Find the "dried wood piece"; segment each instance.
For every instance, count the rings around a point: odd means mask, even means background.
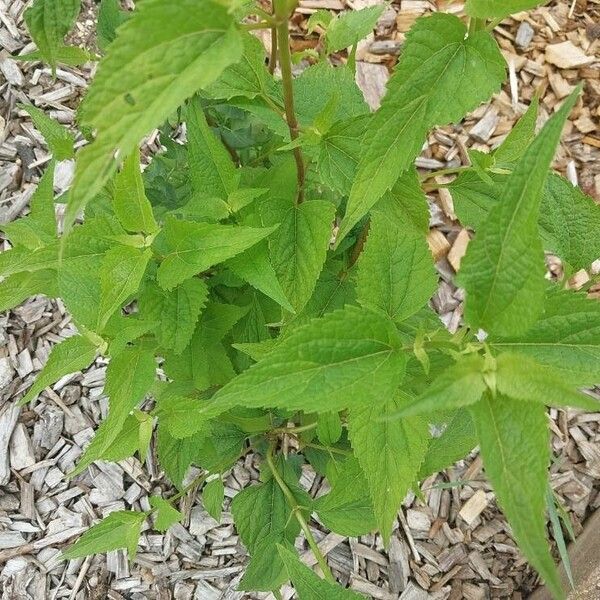
[[[586,55],[581,48],[577,47],[570,41],[566,41],[558,44],[551,44],[546,47],[545,55],[546,61],[557,66],[562,69],[571,69],[591,64],[595,61],[595,57]]]

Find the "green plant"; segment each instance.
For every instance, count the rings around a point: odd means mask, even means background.
[[[600,304],[545,279],[544,250],[559,254],[567,271],[584,267],[600,255],[600,208],[549,168],[564,124],[581,91],[575,91],[535,137],[536,100],[500,147],[489,154],[471,153],[472,164],[449,185],[460,221],[476,230],[456,281],[466,290],[465,325],[451,336],[426,304],[438,285],[434,262],[427,245],[428,212],[423,183],[413,165],[431,127],[456,122],[499,89],[505,77],[505,63],[489,30],[499,17],[537,5],[538,1],[468,0],[469,28],[456,16],[438,13],[416,20],[379,111],[370,113],[354,80],[352,65],[332,67],[327,53],[352,46],[373,27],[376,10],[315,18],[325,31],[317,64],[292,78],[288,23],[294,2],[275,0],[272,15],[249,3],[220,0],[143,0],[129,19],[114,1],[102,0],[100,29],[104,57],[78,113],[81,129],[95,136],[79,153],[62,235],[56,235],[51,162],[31,203],[31,214],[3,228],[14,247],[0,256],[0,308],[6,311],[34,293],[63,298],[81,333],[55,346],[44,368],[22,401],[27,403],[64,374],[86,368],[99,353],[110,358],[105,381],[110,410],[73,474],[95,461],[146,455],[155,428],[159,464],[180,492],[169,498],[151,498],[155,529],[164,530],[181,517],[174,504],[184,493],[201,488],[207,508],[218,519],[223,498],[221,475],[249,450],[262,456],[261,481],[236,495],[231,508],[240,537],[252,555],[241,588],[273,591],[290,578],[302,599],[358,597],[338,587],[306,523],[314,512],[326,527],[352,537],[378,529],[387,544],[400,503],[411,486],[480,446],[486,471],[521,549],[558,599],[563,595],[546,539],[549,451],[546,405],[597,409],[598,404],[578,389],[600,381]],[[118,511],[93,527],[63,555],[70,558],[126,546],[133,560],[141,526],[150,513]],[[73,154],[73,140],[39,111],[28,108],[57,160]],[[36,14],[66,15],[59,23],[71,23],[77,2],[62,0],[35,0],[29,21],[34,40],[42,40]],[[332,491],[315,501],[298,485],[304,461],[328,479]],[[141,173],[138,145],[143,136],[158,126],[164,151]],[[299,562],[292,544],[302,530],[322,570],[323,581]],[[65,27],[54,25],[54,45],[38,44],[40,53],[54,64],[63,60]],[[263,46],[248,30],[271,29],[273,52],[266,67]],[[203,469],[199,478],[183,484],[191,463]],[[446,426],[440,437],[431,438],[430,424]],[[157,363],[167,377],[157,378]]]

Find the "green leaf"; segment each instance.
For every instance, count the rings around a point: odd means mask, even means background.
[[[328,25],[326,35],[327,51],[330,53],[337,52],[355,44],[373,31],[378,19],[385,8],[384,4],[357,10],[348,11],[340,14]]]
[[[291,312],[295,312],[292,306],[286,296],[269,257],[268,246],[267,240],[260,242],[233,258],[227,261],[226,265],[233,273],[276,302],[285,309]]]
[[[168,427],[170,435],[177,439],[192,436],[202,431],[205,435],[209,428],[208,424],[205,420],[198,418],[193,418],[193,413],[197,409],[201,399],[194,397],[179,396],[174,391],[172,394],[168,393],[163,393],[159,400],[156,412],[162,425]],[[169,387],[176,386],[178,383],[173,383]]]
[[[513,127],[501,145],[492,152],[492,156],[497,164],[510,164],[516,162],[524,153],[529,145],[535,137],[535,131],[538,113],[539,103],[538,97],[534,96],[526,112]]]
[[[226,68],[216,80],[202,91],[212,98],[229,99],[239,96],[250,98],[266,95],[273,86],[273,79],[265,65],[265,48],[257,37],[246,32],[243,36],[243,52],[241,61]]]
[[[466,457],[475,447],[478,443],[475,427],[472,419],[467,409],[459,409],[451,413],[445,424],[445,428],[439,437],[435,437],[431,440],[419,473],[418,479],[422,480],[451,466],[456,462]]]
[[[393,185],[401,174],[410,166],[422,147],[427,131],[434,126],[457,121],[500,88],[505,72],[505,62],[492,36],[483,30],[467,35],[466,26],[456,17],[448,14],[436,13],[428,17],[420,18],[409,32],[396,71],[388,83],[388,91],[361,141],[362,152],[357,174],[352,186],[345,216],[338,235],[338,241],[344,238],[352,228]]]
[[[262,473],[264,482],[244,489],[235,496],[231,505],[231,510],[238,533],[252,557],[248,570],[241,584],[244,589],[250,588],[267,591],[279,587],[283,582],[282,576],[283,566],[276,550],[277,544],[292,544],[300,530],[299,523],[292,513],[292,510],[279,485],[270,473]],[[276,464],[283,479],[300,506],[306,507],[310,501],[310,497],[298,487],[299,474],[287,460],[279,459]]]
[[[424,236],[409,233],[397,226],[381,213],[373,213],[366,246],[358,261],[358,270],[357,289],[359,302],[367,307],[381,310],[395,320],[400,321],[412,315],[425,305],[437,288],[438,278],[434,267],[432,255]]]
[[[549,0],[467,0],[465,8],[468,14],[474,17],[483,18],[502,18],[515,13],[532,9],[540,5],[546,4]]]
[[[117,36],[117,28],[131,17],[130,13],[121,9],[121,5],[120,0],[101,0],[98,13],[97,33],[98,45],[104,52],[108,46]]]
[[[368,484],[362,469],[355,458],[349,458],[343,462],[339,474],[330,482],[332,488],[330,492],[316,499],[314,505],[314,509],[317,513],[321,522],[329,529],[341,535],[355,537],[369,533],[375,530],[377,525],[370,496],[367,492]]]
[[[65,127],[55,120],[48,117],[45,112],[32,105],[19,105],[20,108],[29,114],[35,126],[43,136],[55,160],[60,161],[73,158],[75,154],[74,150],[75,136]]]
[[[180,221],[171,218],[166,221],[163,231],[166,252],[158,270],[158,283],[163,288],[169,290],[195,275],[204,271],[217,264],[225,261],[242,252],[268,236],[274,231],[276,227],[261,228]]]
[[[187,118],[188,152],[191,183],[196,195],[201,196],[206,204],[210,205],[211,199],[216,198],[226,200],[230,194],[238,188],[239,173],[222,143],[217,139],[208,125],[203,111],[198,101],[194,100],[187,104]]]
[[[142,525],[146,517],[146,513],[129,511],[119,511],[110,513],[107,517],[84,533],[77,542],[62,553],[64,559],[73,559],[123,548],[126,548],[131,562],[135,559]]]
[[[300,311],[310,299],[325,261],[330,239],[331,239],[335,208],[331,203],[319,200],[310,200],[296,206],[291,206],[282,216],[281,224],[269,241],[271,262],[283,289],[284,293],[296,312]]]
[[[143,276],[152,254],[150,249],[142,249],[129,246],[116,246],[105,254],[101,264],[100,271],[101,292],[98,319],[98,329],[102,330],[111,316],[116,311],[134,294],[138,291]]]
[[[0,311],[10,310],[20,304],[27,299],[38,294],[43,294],[49,297],[54,297],[58,296],[56,277],[56,272],[49,270],[42,270],[30,273],[26,272],[14,274],[10,276],[0,283]]]
[[[380,213],[403,231],[409,230],[425,237],[429,232],[429,222],[430,216],[427,198],[422,189],[418,173],[415,167],[410,167],[404,174],[400,176],[391,190],[385,193],[381,199],[371,209],[371,213]]]
[[[600,302],[588,298],[583,294],[565,291],[550,289],[546,297],[543,314],[533,326],[523,335],[491,340],[492,348],[526,355],[531,357],[546,368],[548,372],[553,372],[566,381],[581,385],[595,385],[600,379]]]
[[[129,232],[142,232],[148,234],[153,234],[159,229],[154,217],[151,204],[146,196],[140,168],[140,150],[136,148],[124,162],[122,169],[115,177],[113,195],[113,209],[122,226]]]
[[[202,491],[202,496],[203,504],[206,510],[215,520],[220,521],[221,517],[223,501],[224,501],[224,485],[220,476],[206,483]]]
[[[569,407],[579,408],[592,412],[600,411],[600,402],[585,394],[575,391],[574,386],[563,379],[560,375],[549,373],[548,369],[538,364],[534,359],[514,353],[507,352],[500,355],[497,359],[497,387],[500,393],[515,399],[536,402],[550,406]]]
[[[327,186],[346,196],[350,191],[352,184],[361,155],[361,141],[371,120],[371,115],[361,115],[357,117],[336,121],[321,138],[317,169],[319,177]]]
[[[96,460],[104,457],[121,434],[131,412],[142,400],[149,391],[155,380],[156,364],[152,350],[145,345],[140,343],[126,348],[112,359],[107,368],[104,392],[109,397],[109,410],[108,417],[102,424],[92,441],[79,461],[75,470],[72,475],[82,472],[87,466]],[[139,439],[139,434],[136,439],[136,449]]]
[[[574,269],[587,268],[600,254],[600,240],[595,233],[600,226],[600,208],[591,197],[584,194],[564,178],[551,172],[545,181],[538,221],[544,249],[557,255]],[[467,170],[449,185],[457,215],[462,223],[477,230],[484,222],[493,208],[497,205],[507,180],[508,176],[490,173],[492,183],[483,181],[477,173]]]
[[[396,416],[407,416],[459,408],[476,403],[487,389],[485,378],[486,365],[483,357],[478,354],[471,354],[462,358],[441,373],[426,390],[423,394],[407,404],[401,407]]]
[[[178,522],[183,518],[183,514],[178,510],[174,508],[170,502],[158,496],[152,496],[148,499],[150,504],[157,512],[154,522],[154,529],[160,532],[165,532],[173,525]]]
[[[203,279],[193,278],[183,282],[171,291],[165,291],[151,281],[146,285],[139,299],[140,312],[145,318],[158,323],[156,330],[157,339],[162,347],[172,350],[179,355],[189,343],[192,337],[202,310],[206,304],[208,296],[208,288]]]
[[[97,356],[97,348],[87,337],[76,335],[54,346],[44,366],[25,396],[20,400],[20,405],[26,404],[37,397],[40,392],[64,376],[81,370],[89,366]]]
[[[30,200],[30,215],[5,224],[1,224],[0,228],[17,248],[38,251],[47,255],[49,251],[43,246],[51,246],[57,235],[56,221],[54,205],[54,195],[53,184],[56,162],[52,160],[43,174]],[[17,249],[16,257],[18,263],[21,258],[25,264],[16,268],[14,272],[21,270],[34,270],[32,262],[28,262],[27,258],[32,256],[32,252],[24,252],[20,257]],[[3,256],[10,263],[11,255],[5,252]],[[10,270],[6,269],[3,274],[10,274]]]
[[[489,333],[507,335],[523,333],[536,319],[542,310],[545,285],[544,276],[545,269],[543,251],[537,224],[543,186],[565,121],[579,95],[577,89],[548,122],[520,160],[507,181],[500,199],[470,245],[462,263],[458,281],[466,290],[465,318],[472,327],[485,329]]]
[[[486,473],[492,483],[498,501],[509,523],[516,541],[526,557],[540,574],[555,597],[564,598],[546,534],[546,523],[545,512],[549,462],[549,439],[545,408],[541,405],[526,403],[500,395],[493,399],[486,394],[481,401],[470,408],[476,425]]]
[[[394,521],[402,501],[416,479],[427,449],[428,431],[427,423],[419,417],[391,420],[387,418],[398,411],[402,403],[395,400],[390,400],[372,404],[363,408],[350,410],[348,421],[349,436],[354,453],[364,472],[366,477],[378,527],[386,545],[389,541]]]
[[[298,596],[298,600],[364,600],[364,597],[352,591],[326,581],[320,578],[307,566],[299,560],[297,554],[278,544],[279,554],[284,563],[289,576]]]
[[[195,461],[195,457],[202,440],[202,433],[179,439],[172,436],[169,431],[168,427],[162,425],[159,420],[157,439],[157,448],[159,464],[171,481],[178,489],[182,489],[183,485],[183,481],[189,467]]]
[[[578,187],[574,187],[569,181],[555,174],[550,174],[546,182],[540,212],[539,223],[545,247],[555,253],[575,269],[586,268],[600,256],[600,206],[590,197],[584,194]]]
[[[120,27],[118,37],[109,46],[91,86],[80,107],[80,122],[97,131],[96,139],[80,152],[74,181],[69,196],[66,217],[67,230],[76,216],[101,189],[116,167],[115,153],[127,157],[146,133],[166,120],[173,111],[200,88],[206,86],[216,79],[225,68],[239,59],[241,52],[240,36],[226,7],[207,0],[199,11],[196,0],[145,0],[136,10],[133,17]]]
[[[64,46],[64,38],[73,25],[80,11],[81,5],[80,0],[36,0],[25,12],[24,17],[30,34],[38,49],[40,56],[51,65],[54,73],[57,64],[60,60],[59,49]]]
[[[342,423],[338,413],[334,412],[325,412],[318,416],[316,433],[320,442],[326,446],[331,446],[338,442],[342,434]]]
[[[57,45],[52,51],[53,58],[56,63],[74,66],[82,65],[96,59],[95,55],[82,48],[75,46]],[[29,53],[13,57],[14,59],[24,61],[48,61],[47,56],[39,51],[34,51]]]
[[[274,407],[311,412],[338,411],[352,406],[359,407],[388,396],[396,387],[403,376],[405,361],[400,339],[392,322],[383,316],[365,309],[350,306],[343,310],[334,311],[295,330],[262,360],[231,381],[214,396],[214,402],[206,408],[207,413],[221,412],[235,406],[258,407]]]
[[[83,456],[73,471],[68,474],[72,477],[81,472],[90,464],[95,460],[102,460],[114,462],[118,462],[134,455],[139,448],[140,422],[137,417],[133,415],[128,415],[124,422],[121,431],[115,436],[112,422],[109,420],[104,420],[96,431],[94,437],[87,448]],[[93,459],[88,461],[88,457],[98,455]],[[104,449],[98,452],[94,449],[100,449]],[[113,442],[106,442],[110,438]]]

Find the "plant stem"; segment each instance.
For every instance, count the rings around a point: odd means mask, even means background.
[[[470,167],[466,166],[458,166],[460,167],[455,167],[438,170],[427,173],[421,177],[421,182],[423,182],[436,177],[440,176],[457,174]]]
[[[205,481],[208,476],[208,473],[201,475],[197,477],[189,484],[179,492],[175,495],[167,499],[170,502],[174,502],[178,500],[194,488],[199,486]]]
[[[272,443],[269,447],[266,457],[267,463],[272,473],[275,480],[281,489],[292,510],[292,512],[298,521],[310,547],[321,569],[326,580],[335,584],[335,580],[325,559],[318,546],[295,498],[293,494],[278,471],[274,462],[274,458],[275,444]]]
[[[299,128],[295,113],[294,106],[292,66],[290,48],[289,17],[286,0],[274,0],[274,10],[276,22],[277,47],[282,78],[285,112],[291,140],[297,140]],[[297,205],[303,201],[303,191],[305,176],[305,168],[302,153],[300,147],[295,147],[293,151],[296,164],[298,188]]]
[[[278,48],[277,39],[277,30],[275,26],[271,26],[271,51],[269,59],[268,69],[270,74],[273,75],[276,67],[277,61],[277,46]]]
[[[311,423],[306,425],[294,427],[281,427],[271,430],[271,433],[278,434],[293,434],[300,433],[306,431],[312,430],[318,426],[317,422]]]

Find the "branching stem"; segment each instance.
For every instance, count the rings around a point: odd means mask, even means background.
[[[293,494],[278,471],[275,464],[274,457],[275,445],[273,442],[269,447],[266,457],[267,463],[275,480],[281,489],[292,510],[293,514],[297,520],[320,567],[326,580],[332,583],[336,583],[328,565],[315,540],[296,500]]]

